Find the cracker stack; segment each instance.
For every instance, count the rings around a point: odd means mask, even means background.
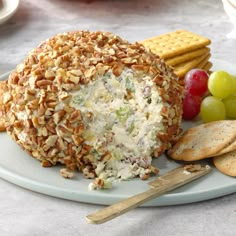
[[[199,68],[204,70],[209,71],[213,64],[209,61],[210,55],[210,48],[206,46],[210,45],[211,41],[206,38],[191,32],[183,30],[176,30],[178,31],[168,33],[145,40],[141,42],[146,48],[150,49],[153,53],[158,54],[161,58],[165,60],[168,65],[174,68],[175,73],[182,79],[186,73],[190,70],[194,68]]]

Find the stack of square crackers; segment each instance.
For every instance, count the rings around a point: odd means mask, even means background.
[[[209,46],[211,42],[209,39],[188,31],[184,30],[177,30],[177,31],[150,38],[139,43],[143,44],[143,45],[154,53],[160,56],[169,66],[173,67],[175,74],[181,78],[183,78],[188,71],[194,68],[204,69],[208,72],[211,68],[212,64],[209,60],[211,55]]]

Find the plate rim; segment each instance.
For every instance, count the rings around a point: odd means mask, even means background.
[[[6,0],[4,1],[3,2],[3,9],[1,9],[0,13],[2,12],[5,14],[0,14],[0,24],[2,24],[9,20],[15,13],[19,7],[20,1],[21,0]],[[5,11],[4,12],[4,8],[8,9],[6,8],[9,7],[9,9]]]

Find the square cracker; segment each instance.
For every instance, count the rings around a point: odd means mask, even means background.
[[[190,70],[194,68],[202,68],[198,66],[201,64],[203,65],[207,64],[208,61],[210,57],[210,53],[208,53],[206,54],[201,56],[193,59],[187,62],[182,63],[177,65],[173,67],[174,69],[175,74],[181,78]]]
[[[195,67],[202,69],[206,66],[208,62],[209,56],[205,58]]]
[[[210,70],[213,65],[209,60],[207,63],[202,69],[208,72],[210,72]]]
[[[193,51],[185,53],[175,57],[166,59],[165,62],[170,66],[174,66],[178,64],[182,64],[181,63],[189,61],[195,58],[200,56],[205,55],[210,52],[210,49],[207,47],[202,47],[204,48],[197,49]]]
[[[150,38],[139,43],[143,44],[146,48],[148,48],[154,53],[158,55],[163,59],[172,58],[179,55],[204,47],[210,44],[211,43],[210,39],[206,38],[194,33],[184,30],[177,30],[177,31]]]

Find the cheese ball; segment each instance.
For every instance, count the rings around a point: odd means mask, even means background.
[[[101,178],[128,179],[138,176],[143,179],[148,178],[151,173],[157,173],[158,169],[152,165],[152,158],[159,156],[174,144],[180,135],[181,128],[183,88],[178,78],[160,57],[150,52],[138,43],[131,43],[111,33],[105,32],[76,31],[59,34],[45,41],[30,52],[26,58],[10,75],[8,81],[8,87],[11,98],[9,102],[10,109],[7,113],[7,133],[31,156],[39,160],[45,168],[59,163],[65,165],[65,170],[78,170],[83,173],[86,178]],[[71,176],[63,171],[65,177]]]

